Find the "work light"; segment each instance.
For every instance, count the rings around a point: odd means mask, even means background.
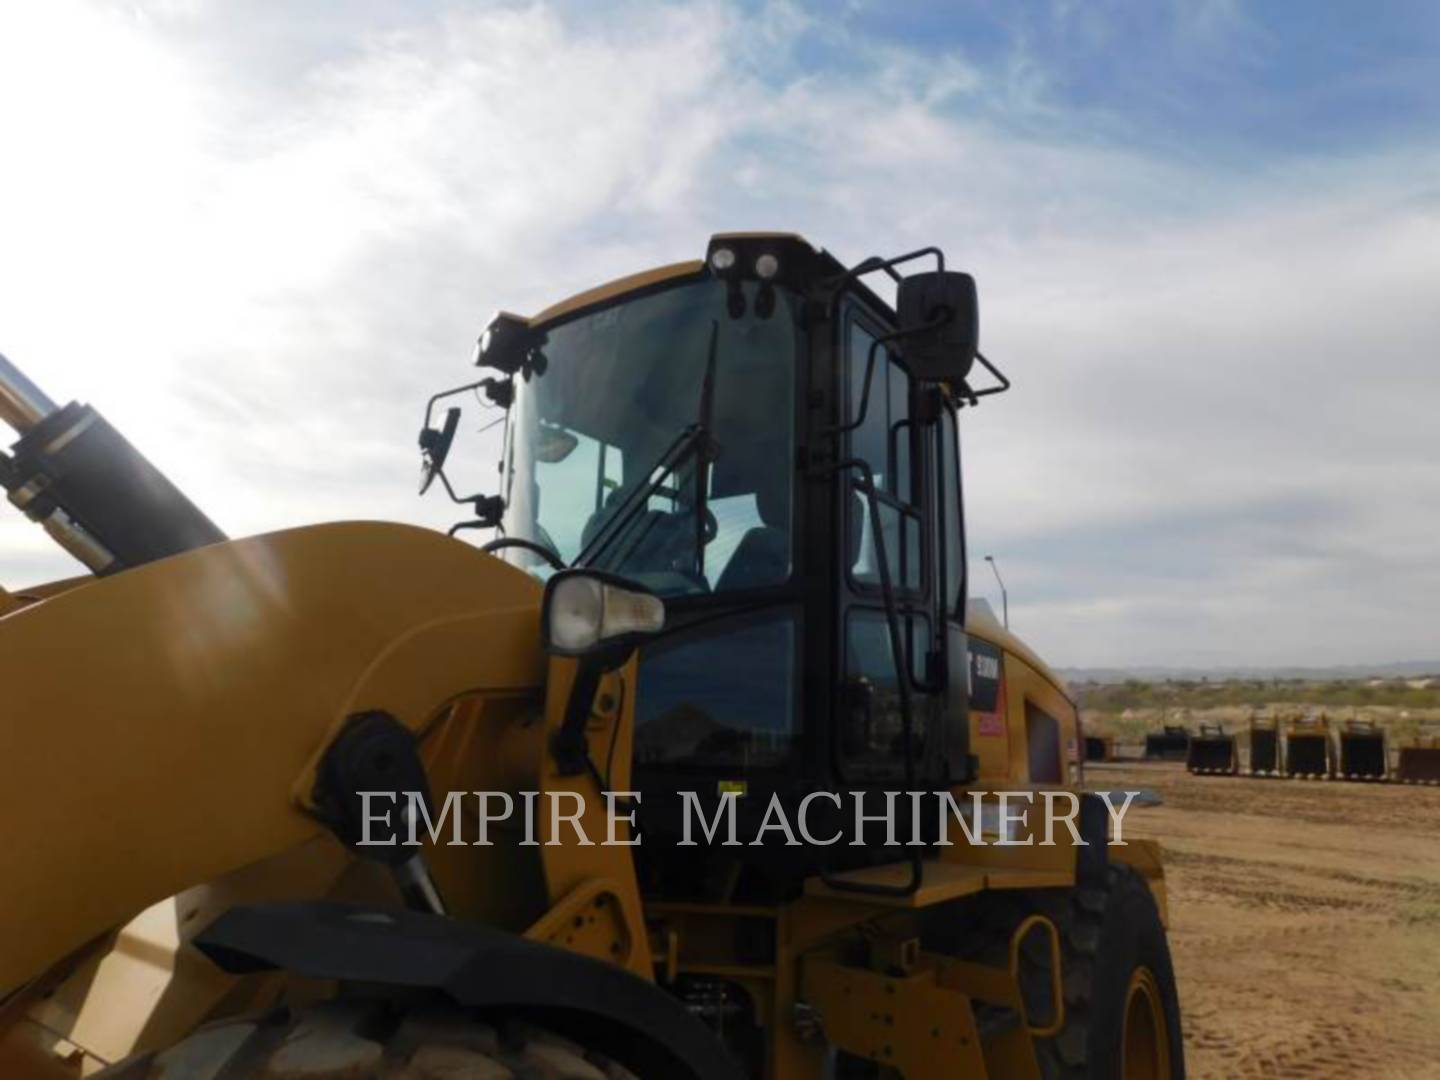
[[[664,603],[659,597],[628,580],[585,570],[575,570],[558,573],[547,582],[543,616],[543,630],[546,646],[553,654],[579,656],[613,648],[621,652],[643,637],[663,629],[665,618]]]

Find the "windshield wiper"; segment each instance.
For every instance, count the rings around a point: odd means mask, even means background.
[[[572,565],[592,565],[626,530],[629,524],[647,504],[649,499],[692,453],[697,451],[695,514],[696,560],[698,570],[703,577],[703,566],[708,496],[709,466],[718,456],[719,449],[711,433],[715,376],[718,347],[718,321],[712,321],[698,420],[681,431],[646,473],[648,480],[625,497],[573,561]],[[631,550],[643,540],[643,535],[632,545]]]
[[[678,434],[647,472],[648,481],[634,489],[625,497],[572,562],[572,566],[591,565],[624,531],[628,524],[662,485],[665,479],[672,474],[700,442],[706,433],[700,424],[691,424]]]
[[[712,320],[705,372],[702,388],[698,426],[703,443],[698,450],[696,468],[695,533],[696,570],[700,577],[704,578],[710,466],[718,458],[719,448],[712,435],[713,427],[714,392],[718,338],[718,320]]]

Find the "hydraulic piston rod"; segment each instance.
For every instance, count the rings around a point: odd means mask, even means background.
[[[0,418],[22,436],[48,415],[57,411],[58,406],[22,372],[4,356],[0,353]]]
[[[60,407],[9,360],[0,355],[0,418],[20,435],[8,455],[0,453],[0,481],[12,503],[45,528],[62,547],[97,574],[110,573],[227,538],[189,499],[91,406],[73,402]]]

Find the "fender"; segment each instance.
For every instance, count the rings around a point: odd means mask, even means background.
[[[219,917],[196,938],[195,945],[223,969],[235,975],[282,968],[305,977],[440,990],[464,1007],[559,1011],[583,1025],[585,1038],[642,1075],[689,1080],[737,1080],[742,1074],[715,1035],[663,989],[612,964],[476,924],[465,923],[442,916],[321,901],[236,906]]]
[[[418,733],[460,694],[535,695],[547,672],[538,634],[542,586],[523,572],[437,532],[403,525],[353,522],[299,528],[200,548],[99,579],[0,617],[0,819],[6,822],[5,890],[0,891],[0,995],[33,977],[61,957],[165,897],[306,842],[323,830],[304,806],[312,765],[345,718],[359,709],[382,709]]]

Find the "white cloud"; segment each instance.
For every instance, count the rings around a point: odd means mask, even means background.
[[[207,3],[96,7],[60,2],[0,10],[0,236],[0,346],[57,396],[93,400],[234,535],[344,515],[448,523],[450,507],[413,498],[414,435],[425,396],[467,378],[468,343],[493,307],[526,310],[615,274],[697,254],[709,232],[734,227],[796,228],[848,258],[935,242],[981,278],[986,348],[1016,379],[1016,391],[976,412],[967,433],[972,542],[1002,558],[1017,624],[1061,663],[1290,661],[1440,655],[1440,636],[1415,599],[1439,516],[1432,425],[1440,384],[1429,361],[1438,320],[1425,286],[1440,270],[1436,195],[1411,177],[1433,175],[1434,158],[1398,153],[1362,161],[1277,162],[1244,176],[1163,161],[1077,126],[1024,54],[996,72],[958,54],[922,64],[901,46],[853,40],[784,3],[747,15],[725,4],[615,7],[607,15],[537,5],[246,14]],[[22,581],[63,566],[42,558],[43,536],[10,514],[0,525],[0,581]],[[823,41],[844,66],[798,68],[805,43]],[[1376,624],[1338,641],[1331,627],[1362,612]]]

